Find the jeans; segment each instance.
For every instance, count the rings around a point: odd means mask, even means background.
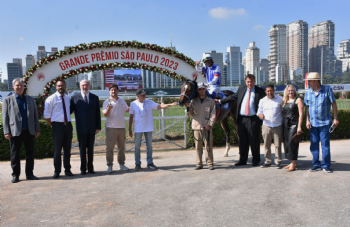
[[[141,164],[140,157],[141,159],[140,150],[142,139],[142,134],[146,135],[145,136],[146,145],[147,149],[147,162],[148,164],[152,164],[153,163],[152,152],[152,131],[150,132],[145,132],[135,133],[135,164]]]
[[[312,164],[317,167],[323,167],[321,168],[330,167],[331,163],[330,146],[330,135],[329,131],[330,125],[325,125],[327,126],[316,127],[312,127],[310,131],[310,143],[311,141],[310,148],[311,152],[313,156]],[[319,143],[321,140],[322,154],[322,164],[319,160]]]

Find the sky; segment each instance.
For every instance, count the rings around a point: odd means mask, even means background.
[[[30,54],[35,55],[39,45],[44,45],[49,52],[52,46],[62,50],[64,46],[72,46],[82,43],[110,40],[120,41],[135,40],[146,43],[156,44],[160,46],[170,46],[170,34],[172,38],[172,42],[177,50],[196,61],[201,59],[202,53],[212,50],[225,53],[228,46],[240,46],[243,56],[250,42],[255,41],[257,46],[260,50],[260,58],[265,58],[269,51],[269,42],[268,31],[273,24],[287,24],[299,20],[306,21],[310,27],[316,23],[331,19],[335,24],[335,50],[341,40],[350,39],[350,24],[348,20],[350,4],[350,0],[294,0],[290,1],[282,0],[203,0],[199,1],[183,0],[172,1],[168,0],[38,0],[0,0],[1,11],[0,16],[0,68],[3,73],[3,78],[7,79],[7,72],[6,63],[12,62],[12,58],[22,58],[23,65],[25,65],[25,55]]]

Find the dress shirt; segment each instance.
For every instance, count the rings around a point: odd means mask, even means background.
[[[247,115],[245,115],[245,108],[248,97],[249,91],[248,87],[246,90],[246,92],[242,101],[240,111],[240,115],[245,116],[251,116],[256,115],[256,112],[254,107],[255,99],[255,87],[253,87],[250,94],[249,107],[249,114]]]
[[[22,95],[22,99],[19,95],[15,94],[17,104],[18,104],[19,109],[22,119],[22,128],[26,128],[27,130],[28,126],[27,111],[27,109],[26,99],[25,95]]]
[[[85,95],[81,90],[81,94],[84,101],[84,97],[87,96],[87,101],[89,105],[89,92]]]
[[[44,118],[46,119],[51,118],[51,122],[65,122],[64,118],[63,105],[61,95],[59,92],[57,92],[47,98],[45,102]],[[65,102],[67,117],[68,122],[72,121],[71,120],[70,109],[70,97],[64,94],[64,98]]]
[[[336,102],[336,100],[333,91],[331,87],[326,85],[321,85],[320,91],[316,94],[311,87],[308,89],[305,95],[304,103],[306,107],[309,107],[309,116],[310,122],[313,127],[320,127],[325,126],[331,124],[332,120],[331,111],[331,104],[335,102]]]
[[[270,99],[266,96],[262,99],[261,99],[259,103],[258,114],[264,114],[264,117],[263,124],[268,126],[271,127],[276,127],[282,125],[282,110],[283,100],[281,96],[275,95],[274,98]]]

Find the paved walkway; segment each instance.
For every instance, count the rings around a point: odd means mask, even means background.
[[[228,158],[222,157],[224,149],[220,148],[214,149],[214,155],[216,170],[210,171],[206,168],[202,170],[194,170],[195,150],[160,152],[154,152],[154,163],[160,167],[157,171],[144,169],[140,172],[130,171],[123,172],[117,171],[111,174],[106,173],[105,155],[96,155],[94,163],[97,174],[81,176],[79,169],[79,156],[73,156],[71,160],[74,177],[63,176],[58,179],[53,179],[53,159],[36,160],[34,174],[39,177],[39,181],[25,181],[23,161],[21,180],[18,184],[11,184],[11,168],[9,162],[0,162],[1,192],[1,226],[350,226],[350,148],[350,140],[331,141],[333,173],[317,172],[308,172],[311,165],[311,156],[308,142],[300,144],[299,169],[293,172],[288,172],[271,167],[265,169],[250,166],[233,167],[238,158],[238,147],[232,147]],[[127,167],[134,167],[133,154],[127,154]],[[145,168],[145,154],[142,154],[142,161]]]

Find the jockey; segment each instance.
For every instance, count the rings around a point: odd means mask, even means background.
[[[212,56],[209,54],[205,54],[203,57],[202,61],[205,65],[207,67],[201,68],[200,65],[200,61],[196,61],[196,70],[205,73],[206,78],[208,86],[207,90],[211,98],[215,99],[217,95],[220,90],[221,80],[221,71],[219,66],[213,64]]]

